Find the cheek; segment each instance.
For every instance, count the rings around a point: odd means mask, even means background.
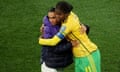
[[[50,21],[52,24],[56,24],[56,22],[57,24],[56,19],[50,19]]]
[[[56,19],[60,19],[60,15],[56,15]]]
[[[64,20],[64,16],[60,16],[60,19],[63,20]]]
[[[51,21],[55,23],[56,21],[57,20],[53,20]]]
[[[61,17],[60,19],[60,16],[57,16],[56,19],[56,21],[60,21]]]
[[[61,21],[64,20],[64,15],[56,15],[56,17],[57,21]]]
[[[48,20],[52,23],[53,20],[51,19]]]
[[[61,19],[64,19],[64,16],[61,16]]]

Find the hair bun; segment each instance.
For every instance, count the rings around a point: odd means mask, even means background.
[[[73,7],[72,5],[65,1],[61,1],[56,4],[56,9],[58,9],[65,13],[70,13],[72,11]]]

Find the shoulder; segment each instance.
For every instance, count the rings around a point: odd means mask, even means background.
[[[43,22],[49,19],[48,18],[47,16],[46,16],[43,17]]]

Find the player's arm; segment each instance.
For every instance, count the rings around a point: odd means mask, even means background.
[[[62,40],[56,35],[52,38],[51,39],[47,39],[39,38],[39,44],[43,45],[54,46]]]
[[[43,45],[54,46],[58,44],[62,39],[64,39],[68,32],[69,34],[70,30],[69,29],[68,31],[69,27],[67,29],[67,27],[63,25],[60,30],[61,31],[57,33],[53,38],[49,39],[47,39],[39,38],[39,44]]]
[[[85,24],[82,24],[81,22],[81,30],[82,32],[86,32],[87,36],[89,33],[90,29],[89,25]]]

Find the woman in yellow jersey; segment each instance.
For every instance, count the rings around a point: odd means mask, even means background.
[[[60,30],[53,38],[49,39],[44,39],[40,38],[39,41],[40,44],[43,45],[53,46],[59,43],[63,38],[67,36],[70,40],[74,41],[78,41],[78,44],[77,45],[73,47],[73,52],[75,60],[75,72],[98,72],[102,71],[100,69],[100,55],[99,51],[97,47],[88,37],[86,33],[87,32],[83,32],[82,33],[81,28],[80,22],[78,18],[72,11],[73,7],[68,3],[64,1],[61,1],[56,4],[56,8],[55,13],[56,11],[56,17],[58,21],[59,19],[62,23],[61,29]]]

